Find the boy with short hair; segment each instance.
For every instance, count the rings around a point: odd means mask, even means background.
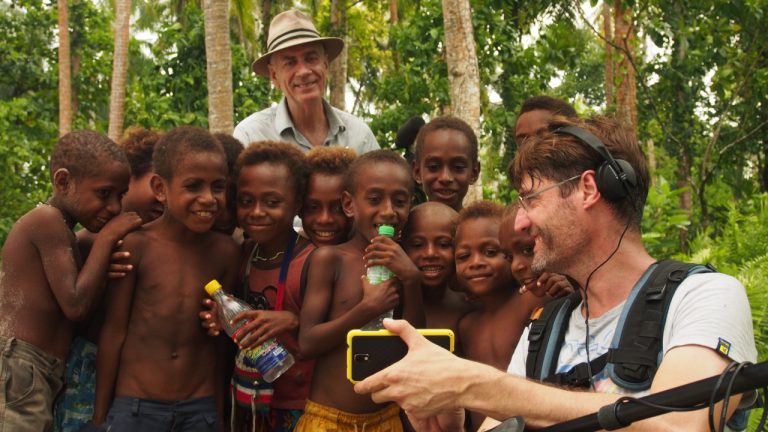
[[[83,322],[73,338],[65,374],[66,383],[64,391],[58,399],[54,411],[54,431],[69,432],[79,431],[92,417],[95,391],[97,344],[101,325],[104,319],[103,310],[100,304],[94,308],[91,318]],[[130,166],[131,174],[127,192],[122,196],[121,203],[123,212],[136,212],[145,224],[162,215],[163,207],[151,190],[150,181],[152,174],[152,156],[155,145],[160,137],[160,133],[140,127],[127,128],[123,138],[116,144],[124,152]],[[130,255],[130,251],[122,250],[113,254],[108,276],[112,278],[122,277],[132,269],[125,262]],[[88,257],[96,235],[84,229],[76,233],[78,246],[83,257]]]
[[[515,127],[515,141],[518,148],[524,144],[529,137],[546,128],[555,116],[559,116],[571,119],[579,118],[573,106],[563,100],[544,95],[529,97],[523,103],[519,111]]]
[[[350,240],[340,245],[319,248],[310,259],[307,290],[301,312],[299,342],[301,353],[307,357],[318,357],[309,398],[304,414],[299,421],[295,431],[340,430],[358,430],[363,427],[368,431],[401,431],[402,427],[397,406],[375,404],[370,397],[356,394],[346,377],[346,335],[349,330],[360,328],[384,312],[397,306],[399,298],[403,317],[418,326],[423,324],[419,272],[399,245],[390,238],[378,235],[378,227],[383,224],[392,225],[399,234],[407,219],[412,197],[413,185],[408,166],[402,157],[388,149],[365,153],[353,162],[345,176],[342,204],[345,214],[354,220],[354,231]],[[387,266],[397,277],[378,285],[370,285],[365,278],[366,268],[375,265]]]
[[[547,272],[535,273],[532,269],[532,264],[535,241],[528,232],[514,230],[515,219],[520,207],[518,203],[513,203],[505,208],[499,229],[499,240],[501,249],[508,259],[512,273],[518,284],[520,295],[529,292],[538,297],[556,298],[573,292],[578,288],[576,283],[564,275]]]
[[[0,358],[0,383],[4,389],[0,394],[0,425],[12,431],[33,431],[50,430],[52,426],[52,403],[63,384],[64,364],[74,332],[74,322],[85,319],[98,301],[105,284],[111,253],[117,242],[130,231],[142,225],[137,213],[121,213],[120,198],[128,188],[130,172],[125,156],[109,137],[90,131],[80,131],[67,134],[60,138],[53,150],[49,164],[54,193],[49,201],[36,207],[19,219],[10,232],[3,247],[2,274],[0,281],[0,342],[3,352]],[[82,263],[72,228],[78,223],[97,234],[89,259]]]
[[[158,132],[140,127],[131,127],[125,133],[124,138],[119,141],[118,145],[125,153],[131,168],[131,178],[128,191],[123,198],[122,202],[124,211],[136,211],[145,223],[155,220],[162,215],[163,205],[157,199],[151,189],[150,180],[153,174],[152,156],[156,145],[162,135]]]
[[[225,366],[216,349],[217,339],[208,337],[199,329],[198,318],[199,306],[205,294],[203,286],[215,278],[229,289],[235,281],[238,247],[230,237],[211,231],[218,213],[224,207],[226,184],[226,160],[221,145],[204,129],[189,127],[179,127],[167,133],[157,144],[153,157],[155,173],[151,181],[153,191],[165,207],[164,215],[124,239],[124,247],[132,252],[130,260],[134,270],[111,285],[106,303],[107,319],[101,331],[97,364],[96,404],[93,421],[97,426],[105,424],[112,432],[170,430],[172,426],[187,431],[215,431],[218,425],[216,396],[222,392]]]
[[[348,240],[352,223],[350,219],[344,212],[341,205],[341,197],[344,189],[343,180],[346,171],[357,156],[354,150],[342,147],[315,147],[307,153],[307,161],[309,165],[310,175],[305,198],[300,213],[304,233],[316,246],[333,245],[342,243]]]
[[[478,201],[463,209],[459,214],[456,227],[455,242],[455,256],[457,277],[466,291],[478,300],[479,308],[465,315],[459,322],[459,337],[463,354],[467,358],[504,370],[509,363],[512,353],[533,309],[543,304],[545,300],[532,296],[522,296],[517,293],[518,285],[513,276],[507,256],[501,250],[499,238],[499,229],[504,209],[501,205],[488,201]],[[475,427],[481,423],[484,417],[478,413],[471,413],[472,422]]]
[[[423,301],[426,323],[426,328],[448,328],[458,334],[458,320],[475,307],[466,300],[456,285],[453,236],[458,215],[456,211],[444,204],[436,202],[427,202],[414,207],[411,211],[404,232],[403,246],[409,257],[421,272]]]
[[[415,149],[415,159],[412,164],[413,176],[416,182],[422,185],[429,201],[441,202],[459,212],[463,206],[463,200],[467,193],[469,186],[478,180],[480,169],[480,162],[478,158],[478,140],[472,128],[465,122],[458,118],[450,116],[442,116],[434,119],[421,128],[416,138]]]

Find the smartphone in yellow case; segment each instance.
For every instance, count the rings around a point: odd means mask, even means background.
[[[398,361],[404,357],[408,350],[404,341],[397,335],[387,330],[379,330],[369,331],[356,329],[348,332],[347,339],[347,378],[353,383],[358,382]],[[437,345],[452,352],[454,351],[454,332],[449,329],[419,329],[418,331],[426,338]]]

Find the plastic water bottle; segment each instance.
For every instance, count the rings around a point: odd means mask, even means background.
[[[247,361],[261,373],[264,380],[271,383],[294,365],[294,358],[275,338],[271,338],[259,346],[243,350]],[[220,306],[222,315],[221,323],[225,332],[234,340],[234,336],[247,321],[243,320],[230,324],[231,320],[239,313],[253,309],[249,304],[237,298],[227,295],[221,288],[220,282],[213,280],[204,286],[206,291]]]
[[[372,266],[367,269],[367,279],[371,284],[376,285],[386,281],[394,277],[394,273],[389,268],[379,265],[377,266]],[[380,315],[372,321],[361,328],[364,330],[376,330],[384,328],[383,323],[384,318],[393,318],[393,310],[388,310]],[[394,237],[395,231],[394,227],[389,225],[379,225],[378,234],[391,238]]]

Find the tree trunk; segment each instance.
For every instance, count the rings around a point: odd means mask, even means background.
[[[272,17],[272,7],[273,3],[272,0],[261,0],[261,18],[260,37],[259,37],[261,48],[261,53],[257,54],[260,55],[266,53],[268,32],[269,27]]]
[[[397,25],[399,21],[397,0],[389,0],[390,26],[393,27]],[[396,48],[392,43],[391,38],[389,46],[392,53],[393,59],[393,66],[395,71],[399,71],[400,67],[400,57],[398,52]]]
[[[345,45],[338,57],[331,63],[329,68],[330,104],[341,110],[345,110],[345,90],[347,78],[347,45]],[[330,11],[330,19],[332,35],[346,40],[347,29],[346,10],[346,0],[331,0]]]
[[[620,121],[635,133],[637,126],[637,104],[635,71],[628,56],[633,56],[634,34],[632,23],[632,13],[631,8],[623,8],[621,0],[614,0],[614,43],[623,49],[621,59],[615,71],[618,75],[619,81],[616,90],[616,99],[617,115]]]
[[[655,142],[651,139],[646,140],[646,156],[648,163],[648,167],[651,186],[656,186],[656,178],[655,174],[657,169],[657,162],[655,152]]]
[[[676,154],[678,159],[678,165],[676,173],[676,188],[684,188],[678,198],[680,208],[684,210],[692,222],[693,216],[692,206],[693,198],[692,169],[693,163],[692,134],[695,129],[688,113],[692,109],[690,99],[687,94],[692,91],[685,77],[688,41],[686,40],[687,26],[685,17],[684,6],[678,2],[674,2],[673,8],[679,28],[673,28],[673,38],[672,69],[683,73],[675,75],[673,88],[677,89],[674,95],[675,101],[672,107],[670,124],[674,125],[678,131],[679,145],[670,148],[670,154]],[[685,228],[679,231],[679,245],[681,251],[688,252],[688,232]]]
[[[72,84],[71,65],[70,44],[67,0],[58,0],[57,4],[58,8],[59,48],[58,54],[59,70],[59,80],[58,84],[59,98],[59,134],[62,136],[71,131],[72,123]]]
[[[604,46],[604,57],[605,79],[604,88],[605,86],[606,111],[610,111],[615,106],[614,91],[614,71],[613,48],[610,42],[613,41],[613,32],[612,25],[611,8],[609,2],[604,2],[602,7],[603,27],[604,37],[605,41]]]
[[[445,36],[445,46],[451,101],[450,114],[467,122],[473,129],[476,135],[480,138],[480,82],[478,61],[471,17],[471,10],[469,0],[442,0]],[[479,177],[477,182],[471,186],[465,199],[465,204],[477,200],[482,199],[482,182]]]
[[[231,134],[233,130],[233,104],[232,73],[229,20],[229,0],[204,0],[205,48],[206,52],[208,98],[208,112],[209,131],[214,132],[221,132]]]
[[[116,0],[116,9],[114,39],[114,51],[110,101],[108,135],[113,141],[118,141],[122,135],[124,120],[125,90],[128,67],[128,51],[130,28],[131,0]]]
[[[760,192],[768,192],[768,139],[763,137],[762,142],[762,154],[760,166]]]

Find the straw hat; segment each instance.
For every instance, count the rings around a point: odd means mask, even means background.
[[[276,52],[286,48],[298,45],[316,42],[321,42],[324,46],[329,61],[335,59],[343,49],[344,43],[342,39],[334,37],[321,37],[311,20],[298,10],[288,10],[275,16],[271,22],[268,33],[267,46],[267,52],[255,61],[252,65],[252,69],[256,74],[269,77],[268,65],[270,56]]]

